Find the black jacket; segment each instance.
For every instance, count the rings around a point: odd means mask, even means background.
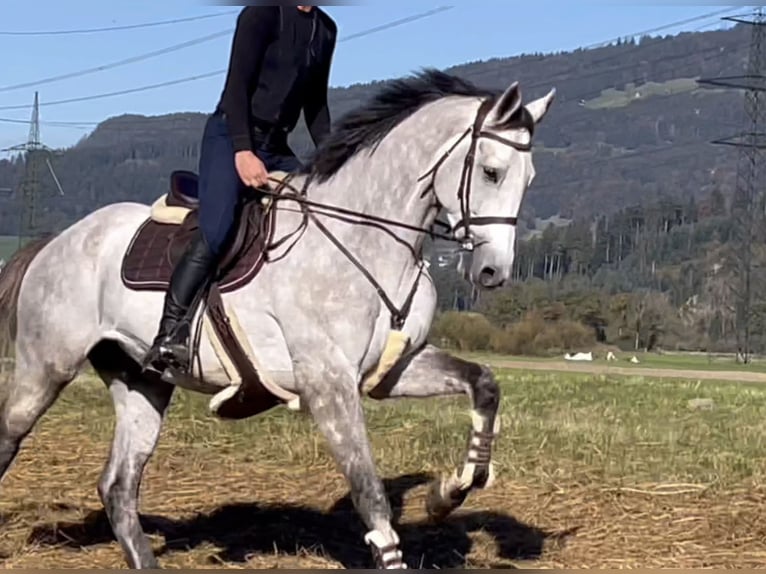
[[[218,109],[225,113],[235,151],[253,149],[253,130],[257,125],[266,129],[275,128],[289,132],[293,130],[302,110],[311,136],[317,146],[330,131],[330,123],[327,96],[330,69],[337,37],[337,26],[330,16],[316,6],[308,13],[291,6],[250,6],[243,9],[238,17],[233,39],[228,73]]]

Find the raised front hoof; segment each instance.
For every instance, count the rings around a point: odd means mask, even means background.
[[[430,486],[426,498],[425,508],[428,516],[431,521],[437,523],[442,521],[448,517],[451,513],[462,505],[467,496],[467,491],[462,491],[454,484],[452,478],[446,479],[438,479],[433,481]]]

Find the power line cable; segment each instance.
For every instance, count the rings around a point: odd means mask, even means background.
[[[40,107],[67,104],[106,98],[124,95],[156,89],[212,77],[225,73],[227,69],[220,69],[205,73],[138,87],[110,92],[47,102],[40,102]],[[0,106],[0,110],[13,110],[28,109],[32,106],[28,104],[19,104],[21,105]],[[627,69],[618,67],[610,70],[597,72],[588,77],[601,75],[622,69]],[[547,80],[544,82],[539,82],[527,86],[527,89],[534,87],[547,85],[553,80]],[[698,53],[696,52],[689,54],[684,54],[683,57]]]
[[[341,39],[337,42],[343,42],[365,36],[392,28],[443,12],[454,8],[454,6],[449,5],[438,7],[432,10],[411,16],[406,17],[357,33],[352,34]]]
[[[678,27],[679,26],[715,16],[719,16],[739,7],[738,5],[730,6],[729,7],[693,17],[652,28],[635,33],[621,36],[614,40],[617,40],[639,36],[647,35],[666,30]]]
[[[150,52],[144,53],[114,62],[46,78],[13,85],[0,87],[0,93],[25,88],[33,87],[104,71],[118,67],[164,55],[216,39],[223,36],[227,36],[234,32],[234,27]],[[339,41],[345,41],[382,31],[448,10],[454,6],[442,6],[433,10],[404,18],[348,36]]]
[[[203,79],[226,73],[226,68],[200,74],[134,88],[105,93],[46,102],[40,102],[40,106],[48,106],[66,104],[118,96],[160,88]],[[365,36],[431,16],[444,11],[454,8],[454,6],[444,6],[417,14],[356,33],[338,40],[339,43]],[[19,104],[21,105],[0,106],[0,110],[30,109],[32,106],[28,104]]]
[[[41,103],[40,105],[59,105],[112,97],[150,90],[203,79],[225,73],[226,69],[222,69],[201,74],[129,89],[93,95]],[[441,6],[436,9],[401,19],[342,38],[339,42],[346,41],[401,25],[451,9],[454,6]],[[105,66],[112,67],[173,51],[229,33],[228,30],[153,52],[111,64]],[[732,10],[728,8],[724,10],[719,10],[635,33],[626,37],[630,37],[673,27],[724,13]],[[0,110],[29,109],[30,104],[11,106],[0,106]],[[1,92],[35,84],[30,83],[0,88]],[[98,71],[100,67],[73,73],[69,76]],[[497,70],[478,73],[478,77],[490,73],[497,74]],[[54,81],[69,75],[66,75],[47,79],[42,81]],[[544,85],[539,82],[526,87],[527,89]],[[624,57],[625,53],[608,58]],[[554,77],[545,81],[551,82]],[[633,48],[638,50],[641,45]],[[593,45],[604,45],[601,43]],[[599,74],[608,72],[604,71]]]
[[[616,161],[626,161],[660,153],[708,146],[708,141],[694,141],[651,148],[595,160],[588,163],[589,168],[612,163]],[[664,57],[653,61],[648,61],[649,64],[661,63],[684,58],[710,52],[715,52],[701,60],[705,62],[738,53],[743,50],[749,49],[749,45],[743,45],[722,54],[718,46],[701,51],[696,51]],[[529,189],[534,193],[550,189],[563,187],[561,182],[537,185]],[[602,93],[603,87],[595,90],[588,90],[575,95],[571,95],[569,99],[576,100]],[[593,73],[589,77],[610,73],[636,67],[632,64]],[[564,123],[569,119],[581,114],[580,110],[572,110],[563,117],[558,116],[558,121]],[[645,165],[622,168],[621,173],[647,170]],[[592,182],[592,178],[586,178],[575,180],[568,180],[564,185],[580,184]],[[542,80],[539,82],[525,86],[528,88],[548,85],[551,80]],[[666,162],[654,163],[655,167],[675,164],[677,160],[670,160]],[[700,61],[688,63],[685,67],[699,65]],[[644,77],[636,77],[632,81],[640,81]],[[634,49],[640,49],[639,45]],[[586,76],[578,76],[579,79]]]
[[[726,56],[732,56],[749,47],[741,46],[722,53],[719,45],[702,50],[667,56],[653,60],[647,60],[645,64],[652,65],[667,63],[676,60],[680,60],[693,56],[700,56],[707,53],[713,53],[701,60],[688,63],[681,68],[695,67],[707,62]],[[576,80],[585,80],[613,74],[636,67],[636,64],[618,66],[585,74],[578,75]],[[603,86],[594,89],[590,89],[574,94],[566,93],[568,101],[579,101],[602,96],[604,89],[615,86]],[[578,109],[566,109],[557,115],[558,122],[564,124],[577,119],[584,114],[579,107]],[[540,87],[546,87],[553,83],[555,77],[561,77],[561,72],[546,79],[524,85],[524,91]],[[638,45],[625,52],[596,60],[595,63],[601,63],[621,57],[646,47]],[[625,81],[624,84],[642,82],[646,79],[644,73]],[[676,39],[671,37],[657,41],[654,46],[661,42],[670,41]],[[692,31],[698,31],[711,25],[707,24],[698,27]],[[675,68],[672,72],[677,72],[680,68]],[[489,72],[480,72],[479,74],[483,75]],[[475,81],[473,74],[470,78]],[[567,80],[571,78],[563,78]]]
[[[702,59],[704,63],[725,56],[730,56],[748,47],[744,46],[731,51],[721,53],[717,46],[700,51],[696,50],[680,54],[676,54],[646,61],[650,64],[659,64],[694,56],[700,56],[708,52],[713,52],[713,54]],[[41,121],[41,124],[58,127],[78,127],[97,126],[104,122],[74,121],[52,121]],[[630,69],[635,68],[635,64],[630,64],[597,71],[587,75],[578,76],[578,79],[589,79]],[[569,95],[570,100],[576,100],[591,96],[598,96],[608,85]],[[153,118],[130,119],[129,123],[131,127],[141,123],[145,124],[154,123],[160,120]],[[198,79],[198,75],[156,84],[152,87],[158,87],[172,83],[191,81]],[[28,120],[11,118],[0,118],[0,122],[28,124]],[[549,85],[551,80],[543,79],[535,83],[525,86],[525,88]],[[103,94],[90,95],[83,98],[101,98]],[[143,91],[147,86],[132,88],[133,91]],[[700,61],[688,63],[685,67],[699,65]],[[636,82],[642,80],[643,76],[628,81]],[[218,71],[207,74],[216,75]],[[79,97],[75,100],[80,100],[84,97]],[[65,103],[70,100],[65,100],[60,103]],[[116,93],[124,93],[124,90]],[[39,105],[45,105],[44,101]],[[51,104],[56,102],[47,102]]]
[[[548,54],[532,60],[522,58],[520,61],[511,62],[497,69],[479,73],[474,78],[497,73],[501,70],[505,73],[510,73],[518,68],[525,67],[531,64],[558,57],[558,54]],[[588,66],[597,66],[610,61],[619,60],[639,50],[648,48],[640,43],[629,47],[618,53],[609,55],[601,58],[589,61]],[[731,8],[707,13],[694,18],[671,23],[652,29],[657,30],[666,29],[679,26],[691,20],[695,21],[709,18],[730,12]],[[651,31],[642,31],[586,46],[581,50],[586,50],[609,46],[615,42],[624,38],[645,35]],[[722,25],[719,17],[713,21],[702,25],[689,31],[693,33],[715,25]],[[676,40],[676,36],[670,36],[653,41],[652,47]],[[545,80],[548,82],[564,78],[569,74],[571,75],[571,71],[563,71]],[[537,83],[525,86],[528,89],[534,87],[542,87],[544,83]]]
[[[142,86],[136,88],[126,89],[111,92],[78,97],[47,102],[39,102],[40,107],[88,101],[147,91],[160,88],[199,80],[220,75],[227,70],[223,69],[163,82]],[[0,110],[4,110],[27,109],[31,107],[28,103],[23,105],[5,106],[0,106]]]
[[[103,70],[133,62],[153,57],[177,50],[221,36],[231,32],[231,29],[156,51],[140,55],[114,63],[37,81],[0,88],[0,91],[7,91],[19,88],[31,86]],[[585,46],[584,49],[606,45],[621,38],[642,35],[675,27],[691,22],[728,12],[731,8],[727,8],[670,23],[617,38]],[[430,11],[398,20],[343,38],[339,41],[345,41],[394,27],[453,8],[453,6],[442,6]]]
[[[61,104],[113,96],[159,88],[184,82],[194,81],[219,74],[226,70],[218,70],[212,72],[178,79],[151,85],[113,92],[44,103],[39,105],[52,105]],[[79,127],[85,129],[89,126],[98,126],[103,122],[72,121],[43,121],[41,124],[58,127]],[[591,78],[635,67],[635,65],[624,65],[594,72],[586,76],[578,76],[578,78]],[[660,58],[647,63],[654,64],[701,54],[701,52],[696,51],[687,53]],[[440,8],[428,12],[384,25],[386,27],[405,21],[410,21],[415,17],[424,17],[445,9]],[[364,34],[380,30],[384,26],[380,26],[375,28],[346,37],[338,41],[346,41]],[[527,86],[527,88],[547,85],[560,73]],[[599,95],[603,89],[597,89],[572,96],[573,99],[578,99],[590,94]],[[28,123],[28,120],[9,118],[0,118],[0,122],[13,123]],[[135,126],[137,122],[146,123],[156,121],[148,118],[144,120],[131,120],[130,125]],[[0,109],[19,109],[31,107],[28,105],[0,107]],[[678,23],[663,25],[654,29],[663,29]],[[705,58],[704,61],[720,57],[721,53],[716,53],[713,58]],[[718,51],[717,47],[705,50],[705,52]],[[605,61],[614,59],[614,55],[601,60]],[[643,46],[636,46],[631,51],[641,49]],[[671,40],[675,38],[667,38],[661,41]],[[485,73],[480,71],[478,75],[482,75]],[[643,78],[635,78],[635,82]],[[707,13],[704,17],[710,17]],[[730,55],[732,51],[725,54]],[[475,78],[475,74],[470,75]],[[698,17],[692,20],[702,18]],[[639,32],[634,35],[643,33]]]
[[[749,49],[749,46],[745,45],[723,54],[719,53],[714,53],[704,58],[700,61],[690,62],[675,68],[671,71],[675,74],[684,69],[691,67],[696,67],[704,63],[726,56],[732,56],[738,53]],[[570,101],[579,101],[583,103],[589,99],[600,97],[603,93],[605,87],[600,87],[575,94],[569,94]],[[576,109],[570,109],[565,111],[557,116],[557,121],[565,124],[574,119],[582,114],[580,106]],[[695,56],[700,55],[705,52],[695,52],[687,54],[672,56],[663,61],[669,61],[673,59],[682,59],[689,56]],[[634,77],[624,83],[628,84],[640,82],[644,80],[644,75]],[[655,95],[660,96],[663,94],[656,94]],[[590,111],[595,111],[592,107]],[[708,88],[706,91],[711,92]]]
[[[5,92],[25,88],[33,87],[58,81],[69,79],[107,70],[174,52],[196,45],[204,43],[220,37],[230,35],[233,29],[227,29],[181,43],[173,45],[154,51],[141,54],[128,58],[107,64],[37,80],[8,86],[0,87],[0,92]]]
[[[182,82],[194,81],[222,73],[226,70],[220,70],[208,73],[128,90],[123,90],[106,94],[100,94],[84,97],[88,99],[92,99],[119,95],[167,86]],[[439,8],[421,14],[399,20],[346,37],[338,41],[346,41],[363,35],[367,33],[372,33],[434,14],[452,8],[448,6]],[[721,10],[646,30],[632,34],[631,36],[639,35],[672,27],[729,11],[728,7],[726,10]],[[102,122],[46,121],[42,124],[57,127],[79,127],[86,130],[90,126],[97,126]],[[591,77],[621,70],[631,66],[623,66],[589,75]],[[10,118],[0,118],[0,122],[11,123],[27,123],[27,121]],[[86,101],[82,98],[74,98],[67,100],[61,100],[57,102],[49,102],[48,106],[58,103],[69,103],[75,101]],[[0,109],[20,109],[29,107],[27,104],[23,106],[7,106]],[[546,84],[552,80],[548,79],[529,86],[534,87]],[[614,40],[589,45],[594,46],[607,44]],[[171,50],[187,43],[167,48]],[[633,50],[641,49],[643,46],[635,46]],[[667,60],[662,58],[656,61],[661,62]],[[575,97],[581,97],[588,94],[581,94]],[[675,38],[664,38],[663,40],[671,40]],[[615,56],[601,60],[613,59]],[[697,30],[708,26],[708,25],[697,28]],[[617,57],[624,56],[624,53],[616,56]],[[131,125],[135,125],[135,121],[131,121]]]
[[[620,41],[626,38],[633,38],[637,36],[645,36],[656,32],[674,28],[689,23],[722,15],[737,7],[736,5],[725,9],[710,12],[694,17],[669,23],[663,25],[616,37],[586,45],[578,48],[578,50],[583,51],[611,46],[616,42]],[[509,62],[507,66],[513,69],[519,67],[528,65],[530,61],[529,57],[523,59],[524,54],[521,54],[521,61]],[[546,54],[530,60],[536,62],[551,59],[559,56],[559,54]],[[624,57],[624,53],[609,56],[600,60],[594,60],[596,64]],[[692,31],[697,31],[715,24],[720,24],[720,17],[713,22],[709,23],[694,29]],[[663,42],[676,39],[674,36],[657,40],[657,42]],[[634,48],[643,48],[644,46],[638,45]]]
[[[226,12],[190,17],[128,25],[83,29],[56,30],[50,31],[0,31],[0,36],[43,36],[66,35],[96,33],[121,31],[176,24],[213,18],[234,14],[239,11],[228,11]]]

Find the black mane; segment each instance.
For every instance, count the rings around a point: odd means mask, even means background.
[[[306,171],[319,181],[323,181],[331,177],[352,157],[361,150],[377,144],[397,125],[421,107],[426,104],[447,96],[474,96],[494,98],[498,96],[498,92],[479,88],[471,83],[452,75],[430,68],[411,76],[393,81],[383,89],[367,104],[346,114],[335,125],[332,132],[317,150]]]

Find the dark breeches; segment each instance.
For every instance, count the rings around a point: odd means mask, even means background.
[[[207,119],[202,140],[199,165],[199,215],[201,232],[212,252],[217,255],[221,254],[233,229],[239,201],[245,188],[236,170],[234,156],[234,150],[224,116],[220,114],[213,114]],[[282,154],[257,149],[253,151],[264,163],[268,172],[277,171],[293,172],[301,169],[301,163],[295,156],[288,153]]]

